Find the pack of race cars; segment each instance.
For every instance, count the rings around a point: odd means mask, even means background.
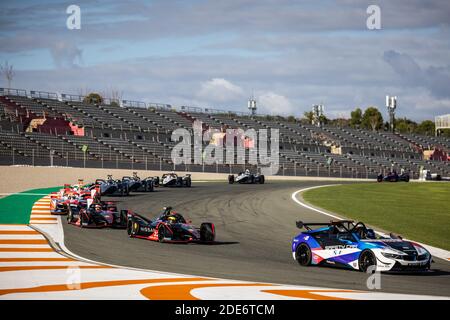
[[[76,185],[65,185],[61,190],[50,195],[51,213],[57,215],[67,215],[67,223],[82,228],[111,228],[126,229],[129,237],[161,242],[194,243],[212,243],[215,239],[215,225],[210,222],[203,222],[200,227],[196,227],[179,213],[174,211],[171,207],[165,207],[163,212],[152,219],[148,219],[134,212],[127,210],[118,210],[117,206],[115,201],[102,201],[100,197],[115,194],[128,195],[130,191],[153,191],[155,187],[191,187],[191,175],[181,177],[173,173],[167,173],[161,177],[141,179],[134,173],[133,177],[126,176],[119,180],[114,180],[111,175],[106,179],[96,179],[95,183],[86,184],[80,179]]]
[[[215,224],[211,222],[202,222],[198,227],[170,207],[164,207],[162,212],[151,219],[130,210],[119,210],[114,201],[101,201],[102,196],[118,193],[127,194],[131,191],[153,191],[157,186],[191,187],[191,175],[180,177],[173,173],[163,174],[161,179],[153,177],[141,179],[135,174],[131,177],[124,177],[120,180],[113,180],[111,176],[104,180],[99,178],[93,184],[86,184],[80,179],[76,185],[65,185],[63,189],[51,195],[51,214],[66,214],[68,223],[81,228],[110,228],[125,229],[128,237],[167,243],[214,243],[216,236]],[[382,271],[429,271],[432,261],[432,256],[424,247],[417,243],[405,240],[393,234],[380,236],[362,222],[355,223],[351,220],[340,220],[338,221],[305,223],[301,221],[296,222],[297,228],[306,229],[293,238],[291,248],[293,257],[301,266],[320,265],[337,266],[367,272]],[[264,176],[245,171],[235,177],[230,175],[228,183],[264,183]],[[394,181],[389,179],[382,179],[386,181]]]

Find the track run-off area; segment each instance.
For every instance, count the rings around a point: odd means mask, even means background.
[[[376,290],[368,290],[367,280],[370,275],[361,272],[327,267],[301,267],[293,260],[290,247],[292,237],[300,232],[295,225],[295,220],[327,222],[331,217],[301,205],[292,199],[292,195],[301,189],[329,184],[333,182],[293,181],[268,181],[263,185],[230,185],[225,182],[194,182],[192,188],[159,188],[153,193],[133,193],[128,197],[108,197],[118,202],[119,208],[132,210],[150,218],[156,216],[164,206],[170,206],[197,225],[206,221],[215,223],[217,232],[216,243],[212,245],[159,243],[129,238],[125,230],[109,229],[81,229],[67,224],[64,217],[58,218],[58,223],[22,225],[0,225],[0,232],[0,299],[44,298],[53,299],[75,298],[86,299],[281,299],[401,299],[450,297],[450,262],[435,257],[431,272],[416,274],[381,274],[381,288]],[[45,205],[49,201],[44,197],[32,207],[41,215],[45,215]]]

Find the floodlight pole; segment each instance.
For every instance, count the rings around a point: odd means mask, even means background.
[[[251,116],[255,116],[256,114],[257,107],[256,105],[256,101],[253,96],[252,94],[252,98],[248,100],[248,109],[250,110],[251,114]]]
[[[395,112],[397,105],[397,96],[392,96],[386,95],[386,106],[388,110],[390,121],[390,131],[393,133],[395,130]]]
[[[322,117],[324,114],[324,105],[322,104],[318,104],[320,105],[314,105],[312,106],[313,118],[313,125],[320,127],[322,126],[322,122],[321,121]]]

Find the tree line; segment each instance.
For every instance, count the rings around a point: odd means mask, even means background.
[[[345,127],[350,128],[370,130],[375,131],[380,130],[389,131],[389,122],[384,120],[382,115],[378,108],[372,106],[365,109],[364,111],[359,107],[350,112],[350,118],[343,118],[329,119],[323,115],[320,119],[321,123],[332,126]],[[418,122],[412,120],[405,117],[395,119],[395,131],[400,133],[428,135],[432,136],[435,135],[435,123],[431,120],[425,120]],[[312,111],[304,112],[304,117],[299,121],[305,123],[312,123],[314,116]],[[442,135],[450,138],[450,130],[443,130]],[[286,119],[292,121],[294,117],[291,116]]]

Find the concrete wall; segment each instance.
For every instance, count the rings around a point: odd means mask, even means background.
[[[132,176],[132,170],[110,169],[74,168],[68,167],[56,167],[0,166],[0,194],[18,192],[30,189],[60,186],[68,183],[71,184],[77,183],[78,179],[84,179],[85,183],[92,182],[98,178],[106,178],[108,174],[112,174],[114,178],[120,178],[124,176]],[[364,179],[350,179],[307,177],[275,176],[273,177],[266,177],[266,180],[288,180],[343,181],[347,180],[354,181],[368,181]],[[226,182],[228,174],[205,173],[191,172],[193,180],[216,180]],[[152,176],[160,176],[165,172],[157,171],[149,171],[135,170],[141,178]],[[183,176],[186,172],[176,172]]]

